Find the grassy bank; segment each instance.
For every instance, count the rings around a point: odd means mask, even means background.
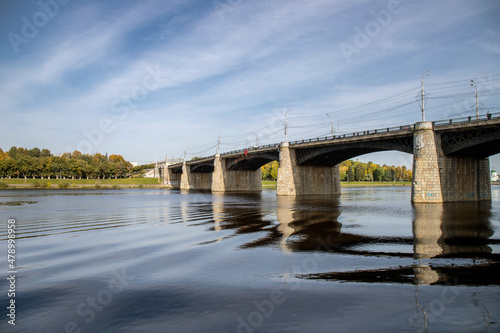
[[[0,189],[4,188],[9,188],[13,189],[18,188],[139,188],[147,188],[166,187],[159,182],[157,178],[127,178],[125,179],[51,179],[0,179]],[[349,182],[341,181],[341,187],[376,187],[399,186],[411,186],[411,182]],[[263,188],[277,188],[277,182],[275,181],[262,181]]]
[[[265,188],[276,188],[277,186],[277,181],[264,181],[263,179],[262,183],[262,187]]]
[[[342,181],[341,183],[341,187],[377,187],[400,186],[411,186],[411,182],[374,182],[376,181],[370,182],[348,182]],[[263,188],[276,188],[277,186],[277,182],[275,181],[262,181]]]
[[[125,178],[123,179],[0,179],[0,188],[46,188],[116,188],[153,187],[160,187],[161,185],[157,178]]]
[[[350,182],[342,181],[341,183],[341,187],[378,187],[399,186],[411,186],[412,182],[375,182],[377,181],[369,182],[370,181],[364,182]]]

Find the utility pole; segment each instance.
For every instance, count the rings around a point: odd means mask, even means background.
[[[472,79],[471,82],[471,87],[472,85],[475,89],[476,106],[476,116],[477,120],[479,120],[478,103],[478,94],[477,87],[474,81]]]
[[[256,138],[256,145],[254,146],[258,147],[259,146],[258,141],[258,137],[256,133],[252,132],[253,136],[254,134]]]
[[[287,117],[288,109],[286,109],[285,116],[284,132],[285,134],[285,142],[288,142],[287,137]]]
[[[426,121],[425,120],[425,109],[424,92],[424,85],[423,80],[424,76],[429,76],[429,72],[431,71],[427,70],[429,71],[424,72],[421,79],[421,100],[422,118],[422,122]]]
[[[326,116],[327,114],[327,117],[331,119],[331,136],[334,137],[334,125],[333,120],[327,112]]]
[[[220,154],[220,131],[218,135],[217,151],[217,155]]]

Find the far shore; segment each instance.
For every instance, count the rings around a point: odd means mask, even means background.
[[[341,181],[341,187],[379,187],[402,186],[411,186],[411,182],[379,182],[375,181],[359,182],[351,182]],[[263,188],[276,188],[278,182],[274,181],[263,181],[262,184],[263,184]]]
[[[140,188],[170,188],[172,186],[161,184],[157,178],[134,178],[112,179],[26,179],[20,178],[0,179],[0,189],[101,189]],[[411,186],[412,182],[378,182],[374,181],[360,182],[351,182],[341,181],[341,187],[392,187]],[[276,181],[262,181],[262,187],[266,188],[274,189],[278,186]],[[491,185],[500,185],[500,182],[491,182]]]

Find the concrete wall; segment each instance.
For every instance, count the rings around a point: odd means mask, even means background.
[[[427,203],[438,202],[475,201],[491,200],[491,189],[489,175],[489,158],[481,159],[471,157],[445,156],[441,148],[441,135],[433,131],[431,122],[416,123],[416,129],[414,135],[413,169],[412,202],[423,202]]]
[[[189,166],[184,163],[182,169],[182,173],[180,187],[181,190],[210,190],[212,185],[212,173],[192,173]]]
[[[163,184],[168,185],[175,189],[179,189],[180,188],[181,174],[172,172],[172,170],[168,168],[164,168],[162,174],[163,178],[162,179]]]
[[[470,201],[476,201],[491,200],[491,187],[489,173],[489,158],[484,159],[480,159],[469,157],[450,157],[442,156],[439,163],[442,188],[443,202]]]
[[[290,148],[287,143],[282,143],[280,150],[280,165],[278,170],[277,191],[277,195],[289,195],[293,196],[300,195],[327,194],[340,194],[340,183],[339,166],[331,167],[309,166],[303,166],[297,165],[295,150]]]
[[[218,154],[214,161],[214,170],[212,180],[212,187],[211,185],[212,192],[258,192],[262,191],[262,180],[261,169],[254,171],[230,171],[226,169],[226,159],[222,159]]]

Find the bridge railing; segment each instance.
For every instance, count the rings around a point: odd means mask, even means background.
[[[235,154],[241,153],[246,151],[249,152],[257,150],[275,148],[276,150],[279,146],[279,144],[267,144],[269,145],[255,146],[249,147],[237,150],[234,150],[229,152],[221,153],[221,156],[225,156]]]
[[[331,136],[319,137],[315,138],[298,140],[290,142],[290,145],[294,145],[313,142],[329,141],[347,138],[359,137],[380,134],[386,133],[407,132],[411,132],[414,130],[414,126],[412,123],[411,125],[407,125],[392,127],[383,128],[371,130],[352,132],[354,133],[349,133]]]
[[[474,116],[470,116],[444,120],[433,121],[432,123],[434,128],[437,127],[458,124],[471,123],[495,119],[500,119],[500,112],[496,112],[498,113],[492,113],[482,114],[478,116],[480,117]]]
[[[330,141],[341,139],[367,136],[386,133],[409,132],[413,132],[415,128],[415,124],[408,124],[408,125],[389,127],[343,134],[298,140],[290,142],[290,145],[296,145],[315,142]],[[480,115],[479,118],[472,116],[451,119],[432,121],[433,127],[438,127],[456,124],[470,123],[494,119],[500,119],[500,112],[490,113]],[[222,153],[221,156],[225,156],[242,153],[246,151],[249,152],[265,149],[277,149],[281,145],[278,143],[265,145],[249,147]],[[215,158],[215,154],[210,156],[204,157],[197,160],[185,161],[188,162],[201,162]],[[175,166],[180,166],[176,164]]]

